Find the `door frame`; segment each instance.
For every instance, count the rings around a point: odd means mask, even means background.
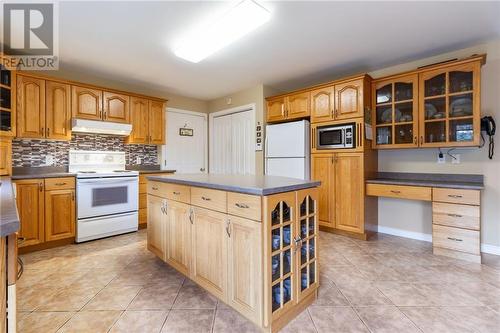
[[[208,157],[209,163],[209,173],[213,168],[213,159],[211,155],[214,150],[213,144],[214,139],[212,134],[213,132],[213,124],[214,118],[242,112],[249,111],[252,113],[253,123],[252,125],[254,130],[251,132],[254,134],[252,139],[255,144],[256,113],[256,103],[251,103],[243,105],[210,113],[209,114],[208,139],[209,137],[209,153]],[[253,158],[253,169],[254,175],[256,170],[256,155],[254,149]]]
[[[204,143],[204,163],[205,173],[208,173],[208,157],[209,159],[208,150],[208,133],[207,118],[207,114],[202,112],[191,111],[172,107],[167,107],[165,111],[165,115],[166,115],[165,119],[166,125],[165,130],[168,131],[168,113],[170,112],[189,115],[198,116],[202,117],[204,121],[204,126],[203,130],[204,130],[203,136],[205,137]],[[160,168],[163,169],[165,168],[166,154],[167,144],[160,146],[161,156]],[[168,135],[166,132],[166,137]],[[168,140],[165,141],[168,143]]]

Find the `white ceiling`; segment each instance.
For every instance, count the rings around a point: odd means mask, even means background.
[[[272,12],[271,21],[235,43],[197,64],[190,63],[176,57],[171,48],[190,28],[211,16],[223,12],[233,4],[226,2],[139,2],[61,2],[59,8],[60,56],[62,69],[82,71],[115,80],[163,89],[182,95],[203,99],[215,98],[262,83],[282,90],[286,90],[338,76],[368,71],[449,51],[500,37],[500,2],[454,2],[411,2],[260,2]]]

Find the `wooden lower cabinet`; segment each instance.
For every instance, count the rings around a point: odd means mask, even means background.
[[[27,247],[53,241],[74,238],[75,234],[76,220],[75,193],[74,178],[69,178],[31,179],[15,181],[16,193],[16,199],[21,225],[19,236],[21,240],[19,247]],[[62,189],[57,189],[58,185]]]
[[[213,208],[196,206],[196,198],[202,188],[193,187],[184,189],[190,196],[190,204],[171,199],[172,184],[151,181],[149,186],[158,189],[148,193],[148,249],[209,292],[253,322],[265,332],[277,332],[316,299],[316,291],[319,286],[318,247],[318,211],[319,194],[316,188],[258,197],[224,192],[224,205],[218,200]],[[230,204],[247,208],[235,211],[240,217],[226,213]],[[206,198],[215,193],[207,189]],[[260,214],[253,212],[259,206]]]
[[[64,189],[62,190],[51,190],[45,192],[45,241],[50,241],[68,238],[75,236],[75,189]]]
[[[148,220],[147,237],[147,248],[157,256],[163,260],[165,260],[166,254],[166,247],[165,243],[166,231],[167,230],[166,225],[167,219],[165,211],[165,204],[166,200],[162,198],[150,195],[148,196],[147,208],[148,212],[147,216]]]
[[[187,204],[170,200],[166,201],[167,228],[166,245],[166,262],[185,275],[189,275],[190,269],[191,247],[191,229],[192,211],[189,205]]]
[[[319,189],[319,198],[318,202],[319,206],[319,223],[322,225],[333,228],[335,227],[335,212],[334,208],[335,204],[335,188],[334,184],[335,178],[335,173],[334,154],[313,154],[311,159],[312,163],[312,167],[311,167],[313,179],[321,182]]]
[[[194,221],[192,231],[192,267],[191,276],[193,280],[210,292],[222,299],[226,299],[227,291],[227,248],[226,231],[228,220],[226,214],[198,207],[194,207]]]

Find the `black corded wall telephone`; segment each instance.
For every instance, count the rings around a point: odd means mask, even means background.
[[[486,116],[481,119],[481,137],[483,141],[483,145],[481,146],[484,146],[485,141],[483,135],[483,130],[489,137],[489,145],[488,156],[491,160],[493,158],[494,150],[494,141],[493,136],[495,135],[496,129],[496,125],[494,119],[490,116]]]

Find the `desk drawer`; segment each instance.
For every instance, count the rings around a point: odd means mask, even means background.
[[[198,206],[217,211],[222,212],[227,212],[227,207],[226,203],[227,198],[227,194],[225,191],[215,190],[203,188],[193,187],[191,190],[191,205]]]
[[[433,201],[437,201],[442,202],[463,204],[476,205],[480,205],[480,191],[478,190],[453,189],[442,188],[433,188]]]
[[[367,195],[397,198],[414,200],[431,201],[431,187],[405,186],[400,185],[380,184],[367,184],[366,189]]]
[[[454,250],[479,255],[480,253],[480,235],[479,231],[450,227],[437,225],[433,225],[433,246],[436,247]]]
[[[74,189],[75,187],[75,178],[73,177],[64,177],[60,178],[46,178],[45,181],[45,190],[55,190],[70,189]]]
[[[234,215],[253,220],[260,221],[261,219],[261,197],[257,196],[244,194],[231,192],[227,192],[227,206],[228,213]]]
[[[190,191],[191,191],[189,186],[174,184],[168,183],[170,184],[165,184],[165,189],[166,193],[165,194],[166,198],[172,200],[181,202],[189,204],[190,202]]]
[[[476,230],[480,230],[480,207],[476,206],[453,204],[437,202],[433,202],[433,223],[435,224]]]

